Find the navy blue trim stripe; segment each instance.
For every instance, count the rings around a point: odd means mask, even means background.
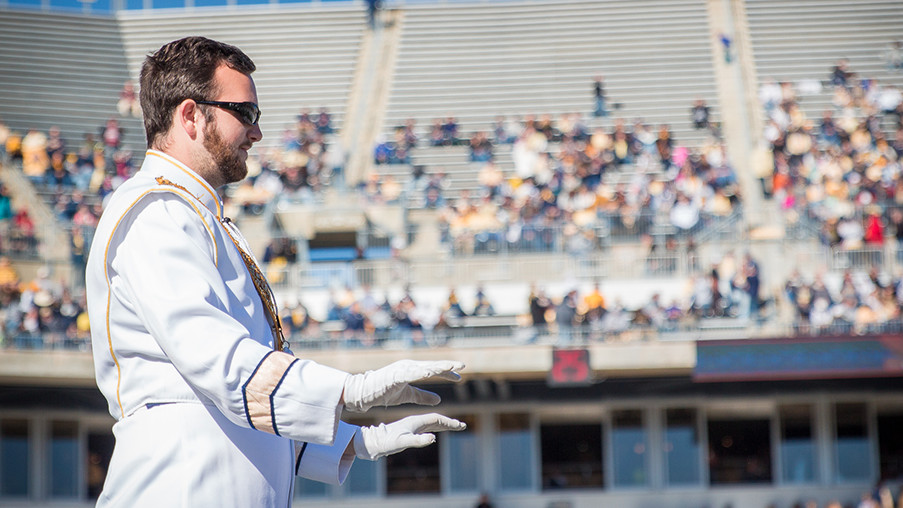
[[[274,398],[275,394],[278,390],[285,378],[288,372],[294,364],[299,361],[296,357],[286,368],[277,384],[275,386],[269,396],[272,427],[275,435],[281,436],[278,430],[276,421],[275,408]]]
[[[269,356],[276,351],[270,351],[264,356],[255,368],[253,372],[242,386],[242,393],[246,417],[249,424],[250,428],[257,430],[252,421],[251,416],[249,412],[246,390],[248,385],[257,373],[259,369],[264,362]]]
[[[297,477],[300,466],[301,459],[304,454],[305,451],[308,444],[307,442],[303,442],[302,445],[301,449],[296,460],[295,469],[295,474]]]

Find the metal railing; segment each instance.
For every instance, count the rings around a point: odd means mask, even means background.
[[[633,342],[642,343],[675,342],[760,338],[820,337],[847,337],[903,333],[903,320],[899,319],[880,323],[862,324],[838,321],[826,326],[814,326],[809,324],[778,319],[748,320],[737,318],[694,318],[686,315],[679,321],[667,322],[657,326],[632,323],[624,328],[610,329],[600,325],[562,326],[555,323],[539,326],[523,324],[527,316],[495,316],[486,318],[490,323],[486,326],[480,326],[478,318],[472,320],[469,326],[441,326],[430,329],[395,327],[373,330],[347,330],[341,322],[314,323],[303,330],[290,333],[288,339],[293,350],[297,353],[314,350],[362,350],[373,349],[396,350],[441,347],[463,348],[548,346],[575,347],[597,344]],[[91,341],[87,336],[62,333],[16,333],[2,338],[2,348],[20,350],[48,350],[91,351]]]
[[[830,325],[817,327],[806,324],[774,318],[765,320],[734,318],[696,318],[685,316],[682,320],[655,326],[644,324],[634,324],[618,329],[607,329],[602,325],[560,326],[555,323],[539,326],[515,324],[496,326],[469,326],[465,327],[445,326],[430,329],[397,327],[369,331],[344,329],[340,322],[331,322],[291,334],[290,341],[295,351],[334,349],[405,349],[431,347],[473,348],[506,346],[517,347],[533,345],[582,346],[603,343],[636,342],[671,342],[758,338],[811,337],[836,337],[893,334],[903,333],[903,320],[897,319],[881,323],[863,324],[836,322]],[[506,316],[511,321],[524,321],[526,317]]]
[[[896,253],[898,250],[898,245],[894,242],[889,242],[885,244],[877,246],[866,246],[854,249],[845,249],[841,247],[830,247],[829,269],[837,271],[850,269],[855,270],[868,270],[874,267],[883,267],[887,268],[892,267],[898,264]]]
[[[685,231],[673,226],[665,213],[648,212],[625,215],[615,212],[599,212],[594,224],[586,226],[565,223],[545,224],[513,224],[497,229],[468,230],[463,228],[452,232],[446,225],[441,232],[442,241],[452,255],[458,257],[484,254],[495,255],[530,253],[562,253],[578,255],[609,248],[613,243],[640,243],[644,235],[651,235],[656,243],[664,243],[665,237],[698,242],[713,240],[726,241],[739,241],[743,237],[739,228],[743,213],[736,211],[730,215],[723,216],[701,213],[699,222],[693,229]]]
[[[41,259],[41,243],[38,236],[26,232],[20,229],[8,225],[5,227],[0,225],[0,256],[5,256],[17,260],[36,260]]]
[[[558,275],[585,280],[613,277],[621,279],[668,278],[684,278],[692,276],[711,264],[711,260],[682,243],[670,249],[657,249],[642,255],[626,258],[617,251],[597,248],[579,255],[553,252],[527,253],[501,252],[491,256],[445,256],[411,259],[393,258],[342,262],[303,263],[283,266],[269,266],[265,271],[276,292],[310,289],[322,289],[339,286],[358,287],[365,285],[376,287],[388,287],[400,285],[431,285],[449,281],[511,282],[554,278]],[[903,247],[892,241],[880,246],[867,246],[857,249],[846,249],[815,245],[806,257],[811,266],[824,267],[833,273],[851,270],[868,271],[875,266],[890,274],[903,267]],[[732,244],[739,248],[743,244]]]
[[[91,350],[91,342],[90,337],[85,336],[71,335],[65,333],[49,332],[38,333],[18,332],[2,338],[2,344],[4,348],[20,350],[57,350],[80,351],[86,352]]]

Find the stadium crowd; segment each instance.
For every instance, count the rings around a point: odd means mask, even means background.
[[[60,222],[69,230],[73,261],[77,268],[83,265],[95,226],[102,210],[102,199],[135,172],[130,150],[122,144],[122,130],[116,117],[111,117],[98,131],[98,136],[87,132],[78,147],[69,148],[58,127],[51,127],[46,134],[36,129],[29,130],[24,136],[16,132],[8,132],[4,145],[4,158],[13,165],[19,166]],[[10,237],[12,248],[1,251],[13,256],[36,258],[40,255],[34,221],[30,219],[27,207],[20,206],[13,218]]]
[[[365,347],[391,345],[414,347],[436,345],[454,337],[504,336],[523,343],[544,336],[558,344],[637,339],[648,335],[693,330],[706,321],[750,328],[792,322],[794,334],[819,335],[878,333],[903,329],[903,279],[874,268],[866,272],[846,271],[840,279],[821,272],[806,278],[796,271],[783,283],[781,292],[770,293],[759,277],[759,263],[746,253],[741,258],[729,251],[717,262],[685,279],[681,292],[664,297],[657,290],[647,294],[644,304],[627,307],[619,298],[610,296],[596,282],[591,289],[575,288],[550,293],[541,285],[531,285],[521,313],[500,315],[484,287],[462,299],[453,287],[442,302],[414,297],[409,287],[394,299],[385,288],[374,289],[367,286],[334,288],[329,294],[326,312],[314,316],[300,299],[287,297],[281,307],[281,318],[288,337],[309,347]],[[0,258],[0,315],[3,347],[87,349],[90,340],[82,292],[50,277],[50,269],[43,266],[32,280],[22,280],[8,258]]]
[[[284,130],[279,143],[271,148],[262,147],[248,158],[248,178],[228,190],[223,197],[227,205],[234,206],[238,213],[259,215],[282,202],[313,203],[323,189],[330,186],[340,188],[345,184],[342,176],[345,154],[337,137],[332,135],[335,131],[330,114],[326,108],[320,108],[316,114],[306,109],[301,110],[292,126]]]
[[[73,293],[65,281],[52,278],[51,270],[46,266],[38,269],[35,277],[29,280],[22,279],[8,257],[0,257],[0,322],[2,326],[3,346],[21,349],[69,349],[88,350],[90,346],[90,331],[83,292]]]
[[[68,146],[58,127],[52,127],[45,133],[33,128],[24,134],[12,131],[0,121],[0,146],[4,160],[19,167],[70,234],[72,261],[80,272],[83,266],[105,198],[136,171],[132,149],[123,142],[124,131],[119,121],[129,115],[140,116],[140,108],[134,101],[134,88],[127,83],[123,88],[118,106],[120,117],[112,116],[95,133],[85,133],[80,144],[74,147]],[[303,109],[297,117],[295,125],[285,131],[279,145],[269,151],[263,150],[249,161],[249,178],[222,197],[237,208],[239,213],[261,214],[268,204],[275,204],[282,200],[300,201],[311,200],[323,186],[340,180],[332,178],[334,173],[340,173],[343,163],[340,149],[329,152],[326,137],[333,133],[330,114],[324,107],[315,114]],[[0,185],[0,252],[16,257],[36,258],[40,255],[35,227],[25,206],[13,208],[7,190]]]
[[[768,82],[762,85],[759,96],[768,118],[764,133],[765,144],[758,150],[756,166],[765,194],[778,202],[789,223],[808,222],[821,231],[819,235],[824,244],[843,249],[857,249],[865,245],[882,245],[891,230],[903,236],[903,211],[903,187],[900,176],[903,157],[903,93],[893,85],[884,85],[873,79],[857,77],[849,68],[847,60],[840,60],[832,70],[827,84],[832,94],[832,108],[826,109],[818,121],[807,117],[800,103],[805,97],[821,92],[822,84],[816,80],[797,84]]]
[[[580,114],[564,114],[554,121],[550,115],[528,115],[521,121],[498,117],[490,131],[475,131],[469,139],[460,137],[456,119],[435,120],[429,135],[429,146],[468,145],[470,150],[469,161],[477,165],[478,193],[463,191],[457,196],[446,196],[443,171],[428,175],[416,166],[409,183],[403,187],[392,177],[373,174],[365,185],[367,196],[380,196],[393,203],[404,193],[410,203],[422,202],[425,207],[440,209],[444,240],[456,253],[495,252],[503,246],[511,250],[545,251],[563,248],[579,256],[598,246],[599,230],[624,230],[637,237],[648,231],[656,215],[665,215],[677,233],[694,233],[707,222],[728,216],[738,209],[741,200],[737,180],[717,131],[709,122],[704,100],[694,104],[705,109],[704,119],[693,109],[694,123],[701,128],[711,128],[712,137],[703,146],[691,149],[677,144],[667,124],[655,129],[639,120],[631,126],[616,118],[611,129],[589,128]],[[393,142],[382,141],[376,148],[376,164],[410,163],[410,155],[420,142],[411,121],[396,129]],[[508,175],[495,162],[494,154],[501,149],[511,150],[514,166]]]
[[[531,284],[521,312],[514,315],[498,315],[493,302],[481,286],[469,298],[460,298],[455,288],[450,288],[444,301],[419,301],[407,287],[400,298],[390,299],[389,294],[367,287],[346,287],[330,291],[328,307],[324,315],[314,316],[298,299],[291,299],[284,309],[283,321],[296,340],[312,341],[333,340],[345,344],[372,346],[395,340],[410,346],[424,346],[456,336],[479,336],[485,333],[531,340],[548,335],[554,342],[627,340],[647,335],[692,330],[708,321],[713,326],[763,327],[774,324],[791,326],[795,335],[841,335],[889,332],[903,330],[903,277],[894,277],[876,267],[866,271],[846,270],[840,278],[820,271],[806,278],[797,269],[772,292],[761,281],[759,262],[747,253],[738,257],[732,250],[706,269],[698,271],[684,280],[680,291],[667,297],[656,291],[649,292],[644,303],[628,307],[618,298],[606,294],[597,282],[592,288],[573,288],[550,293],[541,285]]]
[[[808,281],[795,271],[777,295],[762,291],[758,261],[729,253],[709,268],[699,267],[693,236],[709,221],[732,214],[742,204],[738,184],[706,102],[698,98],[691,107],[689,120],[696,129],[708,129],[711,135],[702,146],[690,148],[679,145],[666,124],[654,129],[640,120],[630,125],[617,117],[610,128],[589,128],[580,114],[526,115],[523,120],[500,117],[489,128],[466,137],[455,117],[435,120],[422,141],[413,119],[395,129],[391,141],[381,140],[373,153],[377,164],[410,164],[412,151],[419,146],[469,146],[469,162],[478,165],[478,192],[448,196],[448,181],[441,168],[429,173],[417,165],[406,183],[374,172],[357,189],[362,203],[417,203],[439,211],[443,240],[458,254],[500,251],[565,251],[580,257],[600,247],[601,232],[622,229],[648,246],[647,265],[662,263],[657,255],[681,249],[690,256],[692,273],[682,293],[665,301],[660,293],[649,294],[645,304],[628,309],[617,299],[606,299],[597,286],[583,295],[576,288],[549,296],[541,286],[531,286],[522,314],[500,317],[482,288],[464,306],[452,288],[444,303],[416,302],[409,289],[396,300],[365,287],[333,289],[325,316],[312,316],[299,299],[289,299],[281,317],[295,339],[337,338],[352,344],[372,345],[397,337],[412,347],[471,323],[466,318],[499,317],[508,329],[525,329],[530,340],[542,334],[556,334],[560,339],[610,340],[633,330],[675,331],[698,325],[699,320],[729,318],[755,325],[774,319],[787,308],[798,333],[862,333],[898,324],[903,294],[901,281],[875,268],[867,274],[849,272],[830,290],[821,273]],[[830,74],[834,105],[817,124],[806,118],[799,101],[815,86],[765,83],[759,93],[768,121],[756,166],[765,194],[779,202],[789,221],[815,221],[825,244],[853,249],[891,237],[903,240],[903,186],[898,185],[903,144],[903,100],[898,89],[855,76],[841,60]],[[135,171],[130,150],[122,144],[122,129],[114,116],[70,151],[57,128],[20,135],[0,126],[5,156],[17,165],[47,199],[61,222],[70,226],[72,261],[79,279],[104,197]],[[278,200],[311,201],[325,185],[339,185],[344,162],[327,109],[314,114],[304,109],[274,149],[262,150],[249,161],[249,178],[228,191],[225,199],[244,213],[259,214]],[[80,322],[84,307],[61,281],[52,282],[44,268],[34,280],[22,282],[6,258],[0,260],[5,346],[86,347],[87,329]],[[24,208],[13,211],[7,191],[0,186],[0,223],[3,252],[35,253],[34,225]],[[295,243],[276,237],[262,259],[278,269],[300,261]],[[673,229],[662,246],[649,232],[655,216],[666,217]],[[139,115],[126,84],[120,98],[120,115]],[[510,149],[515,167],[507,174],[495,162],[497,152]]]

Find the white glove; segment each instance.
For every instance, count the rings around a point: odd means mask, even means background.
[[[464,363],[452,361],[425,361],[401,360],[375,371],[368,371],[362,374],[350,375],[345,382],[343,395],[345,407],[354,412],[365,412],[375,406],[386,406],[410,403],[435,406],[441,399],[437,394],[411,386],[408,383],[436,377],[452,381],[459,381],[462,377],[456,372],[464,368]]]
[[[413,447],[417,448],[424,447],[435,442],[437,437],[430,432],[447,431],[458,431],[466,429],[466,424],[457,420],[435,413],[410,416],[389,424],[379,424],[378,426],[362,427],[357,430],[353,438],[353,444],[355,455],[359,458],[372,461],[384,456],[394,454]]]

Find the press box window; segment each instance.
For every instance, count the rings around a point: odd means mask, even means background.
[[[114,437],[110,432],[102,431],[90,432],[87,437],[87,455],[86,459],[87,463],[86,469],[87,481],[87,494],[89,499],[94,500],[98,498],[102,490],[112,456],[115,441]]]
[[[50,431],[48,451],[48,461],[49,491],[50,497],[57,499],[77,498],[79,494],[79,474],[82,470],[78,467],[79,459],[78,424],[72,421],[52,421],[50,425]]]
[[[780,406],[779,412],[781,439],[780,443],[781,461],[781,478],[784,483],[792,484],[809,483],[814,482],[816,465],[815,456],[815,446],[812,430],[812,406],[805,404]]]
[[[613,477],[615,487],[634,487],[645,486],[648,481],[646,462],[648,454],[648,441],[644,424],[643,414],[641,410],[623,410],[612,412],[612,435]]]
[[[889,411],[885,411],[877,416],[877,425],[880,455],[880,478],[903,478],[903,431],[903,409],[896,408]]]
[[[379,492],[379,470],[383,461],[372,461],[357,459],[351,468],[344,484],[345,493],[349,496],[376,496]]]
[[[0,421],[0,497],[26,497],[30,491],[29,474],[31,457],[29,451],[29,430],[28,421],[23,419],[9,419]]]
[[[604,484],[602,462],[602,424],[543,424],[540,429],[542,457],[542,489],[579,488],[602,488]]]
[[[530,489],[533,484],[533,445],[531,435],[529,415],[525,414],[515,413],[513,414],[500,414],[498,422],[499,434],[498,438],[499,448],[498,452],[500,463],[500,485],[501,489],[516,490]]]
[[[837,403],[835,407],[835,480],[841,483],[848,482],[868,481],[871,477],[871,454],[868,434],[866,405],[862,403]]]
[[[441,438],[447,446],[449,473],[447,477],[449,481],[449,489],[453,492],[475,492],[479,490],[480,466],[481,453],[478,440],[478,420],[472,415],[458,416],[454,418],[466,423],[467,427],[464,431],[444,433]]]
[[[422,448],[411,448],[399,453],[386,457],[386,476],[387,480],[386,489],[387,494],[409,494],[440,493],[439,453],[441,442]]]
[[[718,485],[768,483],[772,481],[770,433],[769,432],[769,419],[749,419],[745,420],[709,420],[708,427],[710,462],[710,484]]]
[[[700,460],[701,446],[698,425],[697,412],[693,409],[680,409],[676,408],[665,410],[665,437],[664,450],[666,462],[667,485],[676,486],[697,485],[701,482],[700,467]]]

